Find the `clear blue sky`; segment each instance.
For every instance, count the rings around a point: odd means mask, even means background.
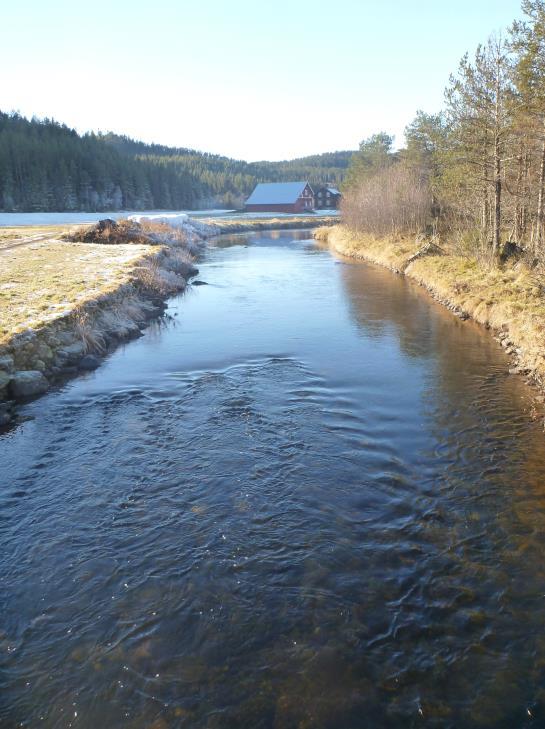
[[[449,73],[455,70],[462,55],[521,15],[519,0],[460,0],[448,3],[438,0],[275,0],[270,2],[242,0],[157,0],[150,2],[106,0],[4,0],[0,24],[0,110],[53,117],[81,130],[111,130],[147,141],[195,148],[248,160],[289,158],[320,152],[355,148],[361,139],[381,130],[394,134],[401,145],[403,129],[419,108],[431,112],[440,109]]]

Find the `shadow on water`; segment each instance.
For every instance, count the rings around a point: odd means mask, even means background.
[[[179,324],[152,332],[115,355],[99,373],[28,407],[29,421],[0,442],[0,467],[5,475],[0,494],[1,564],[0,725],[144,727],[516,727],[540,725],[545,705],[544,597],[545,593],[545,447],[541,430],[527,417],[528,393],[520,381],[506,377],[506,357],[484,332],[449,315],[403,279],[369,266],[344,265],[311,246],[305,234],[226,236],[201,266],[201,276],[212,284],[170,307]]]

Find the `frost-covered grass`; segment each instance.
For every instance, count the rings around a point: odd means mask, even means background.
[[[86,303],[112,292],[134,280],[135,268],[144,266],[158,251],[150,246],[134,244],[108,245],[80,244],[58,239],[57,235],[66,232],[67,228],[56,228],[52,233],[51,229],[17,228],[15,233],[2,228],[0,235],[0,344],[6,343],[15,334],[28,329],[35,329],[73,312]],[[16,247],[11,247],[30,239],[34,242]]]
[[[54,225],[56,226],[38,226],[16,227],[12,228],[4,227],[0,227],[0,251],[10,247],[28,242],[42,240],[47,237],[48,238],[59,236],[68,230],[67,226]]]

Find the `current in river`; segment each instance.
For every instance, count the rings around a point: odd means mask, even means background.
[[[101,368],[22,408],[20,424],[0,436],[0,727],[168,729],[174,727],[273,729],[419,727],[543,727],[545,720],[545,438],[541,425],[530,418],[531,396],[522,380],[508,375],[508,358],[488,333],[469,322],[460,322],[409,281],[377,267],[338,259],[316,246],[306,231],[225,236],[209,247],[198,267],[205,283],[169,301],[167,316],[111,355]]]

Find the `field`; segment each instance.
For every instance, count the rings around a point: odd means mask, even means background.
[[[68,227],[56,226],[44,228],[30,228],[0,229],[0,345],[6,343],[15,334],[28,329],[37,329],[54,320],[66,316],[83,304],[115,290],[132,279],[135,268],[155,251],[151,246],[126,244],[113,246],[73,243],[59,237],[68,231]]]

